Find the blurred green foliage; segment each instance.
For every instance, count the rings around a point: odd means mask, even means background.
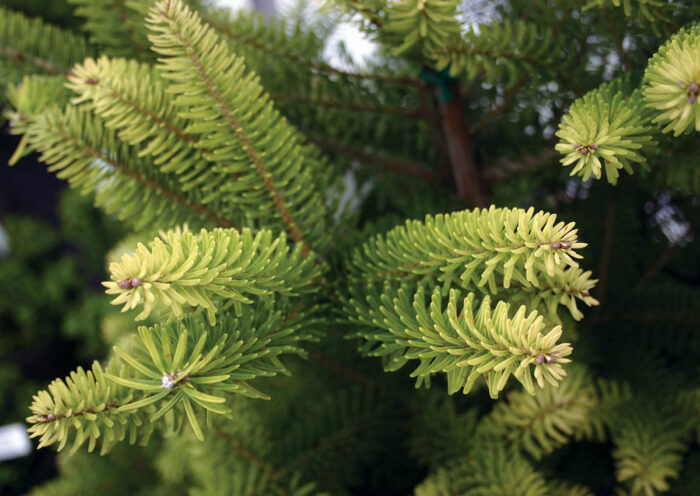
[[[0,260],[0,384],[0,425],[24,421],[33,392],[50,378],[67,373],[75,362],[86,363],[105,354],[107,346],[100,335],[100,323],[105,314],[117,312],[102,295],[99,282],[105,275],[104,254],[123,234],[123,228],[93,207],[91,198],[66,190],[62,195],[59,207],[60,223],[57,228],[37,219],[20,215],[8,215],[0,220],[10,245],[10,254]],[[32,481],[32,475],[49,453],[19,459],[0,464],[0,494],[6,495],[28,488]]]
[[[69,29],[78,30],[82,22],[81,19],[73,15],[74,7],[65,0],[0,0],[0,5],[22,13],[31,17],[41,17],[47,22]]]

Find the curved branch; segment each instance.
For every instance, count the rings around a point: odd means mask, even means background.
[[[172,200],[202,216],[209,218],[219,226],[238,229],[239,227],[226,219],[220,217],[215,213],[202,206],[192,202],[182,195],[172,191],[157,183],[130,169],[125,165],[114,160],[104,153],[59,130],[58,133],[67,141],[71,142],[78,148],[113,167],[117,170],[125,175],[134,179],[143,185],[160,193]]]
[[[20,51],[11,47],[5,46],[1,48],[3,54],[19,62],[31,66],[36,67],[55,75],[65,75],[66,71],[55,66],[54,64],[47,60],[36,57],[27,56]]]
[[[116,10],[119,12],[120,20],[128,32],[131,40],[136,46],[139,55],[142,56],[147,52],[143,44],[139,41],[135,31],[132,26],[129,25],[125,6],[123,5],[122,0],[111,0]]]
[[[231,39],[241,42],[270,54],[282,57],[290,61],[322,73],[331,74],[351,79],[363,79],[391,83],[418,86],[422,83],[419,79],[406,75],[402,76],[398,76],[364,73],[355,73],[342,70],[335,68],[324,62],[311,60],[302,56],[266,43],[258,39],[248,37],[240,33],[236,33],[215,22],[210,19],[206,19],[207,23],[218,32]]]
[[[233,447],[245,458],[253,463],[267,473],[271,473],[275,470],[249,449],[223,430],[215,423],[213,423],[213,428],[222,439]]]
[[[284,94],[272,95],[274,102],[291,102],[315,106],[341,108],[347,110],[354,111],[378,113],[383,113],[424,118],[423,113],[417,109],[387,105],[378,105],[362,103],[340,101],[321,98],[313,98],[296,95]]]
[[[295,242],[300,243],[303,247],[304,256],[310,252],[310,246],[304,238],[297,222],[289,209],[284,203],[284,199],[279,190],[275,185],[258,151],[250,140],[207,71],[189,40],[185,38],[181,30],[177,28],[173,28],[174,33],[180,42],[186,49],[187,54],[199,75],[202,79],[212,97],[216,102],[224,118],[235,135],[242,145],[246,153],[253,164],[259,176],[272,197],[275,207],[279,212],[287,228]],[[172,19],[167,12],[160,10],[159,15],[171,21]]]

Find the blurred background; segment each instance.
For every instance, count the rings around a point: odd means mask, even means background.
[[[93,207],[93,199],[70,190],[65,182],[48,173],[45,166],[38,163],[36,155],[25,156],[15,168],[6,165],[20,139],[9,134],[6,120],[0,117],[0,426],[24,422],[33,393],[43,388],[55,377],[64,376],[77,365],[86,367],[95,359],[103,358],[107,352],[102,335],[105,316],[119,312],[102,293],[100,281],[106,278],[105,254],[128,233],[125,228]],[[9,496],[24,494],[32,487],[56,475],[55,450],[34,450],[29,455],[0,462],[0,495]],[[74,6],[63,0],[0,0],[0,5],[64,28],[79,31],[81,20],[73,15]],[[331,56],[337,45],[349,46],[358,59],[372,55],[372,44],[362,38],[359,32],[347,24],[338,27],[329,48]],[[232,8],[257,8],[268,15],[291,7],[291,0],[221,0],[219,4]]]
[[[108,300],[101,295],[100,284],[105,275],[104,258],[106,251],[124,235],[124,229],[92,207],[92,199],[68,190],[66,183],[49,174],[33,155],[26,157],[15,168],[6,166],[19,141],[18,137],[9,135],[6,119],[1,118],[0,126],[0,426],[24,422],[33,393],[55,377],[64,375],[73,368],[74,363],[85,365],[107,353],[100,335],[100,320],[111,310]],[[23,494],[33,486],[56,475],[55,451],[32,449],[30,455],[0,462],[0,494],[9,496]],[[81,21],[72,15],[73,8],[63,0],[0,0],[0,5],[69,29],[79,30]]]

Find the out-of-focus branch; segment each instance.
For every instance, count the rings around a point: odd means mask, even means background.
[[[390,171],[415,177],[419,177],[433,181],[438,178],[435,172],[421,164],[391,157],[380,152],[370,151],[349,146],[336,139],[306,135],[307,141],[318,146],[329,154],[342,155],[350,158],[354,158],[369,164],[376,164],[385,168]]]
[[[547,148],[536,154],[523,157],[516,160],[512,159],[504,158],[499,159],[497,163],[485,167],[482,171],[482,178],[487,183],[491,183],[506,179],[518,173],[525,172],[530,172],[550,165],[556,158],[560,154],[552,148]]]

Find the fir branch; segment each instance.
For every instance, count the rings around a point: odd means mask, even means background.
[[[510,392],[504,402],[499,402],[480,424],[477,435],[494,437],[501,443],[519,446],[538,460],[569,442],[571,438],[578,440],[583,439],[601,441],[605,439],[605,429],[602,416],[596,414],[603,400],[607,406],[616,401],[618,404],[628,399],[630,395],[618,389],[606,388],[620,394],[614,398],[607,396],[602,400],[598,391],[588,373],[580,367],[571,366],[567,377],[557,387],[547,384],[533,396],[517,391]]]
[[[504,290],[498,289],[496,294],[501,297],[523,302],[529,308],[536,309],[542,307],[541,312],[546,313],[555,321],[559,321],[557,310],[560,305],[565,307],[576,321],[583,319],[583,313],[578,309],[577,301],[581,301],[588,306],[596,306],[600,304],[598,300],[591,296],[590,291],[598,281],[590,279],[590,271],[584,271],[577,267],[568,267],[563,273],[553,276],[543,275],[542,280],[537,286],[531,286],[515,281],[511,283],[510,289]],[[494,285],[498,288],[503,288],[503,281],[496,280]]]
[[[499,444],[472,446],[471,455],[453,461],[430,476],[415,488],[415,496],[469,495],[490,496],[517,496],[550,494],[547,483],[543,475],[536,471],[522,455],[513,449]]]
[[[197,437],[202,441],[203,435],[195,410],[205,411],[212,415],[228,415],[232,412],[225,404],[225,394],[235,393],[252,398],[268,398],[247,383],[257,377],[268,377],[287,372],[279,357],[285,354],[304,354],[299,343],[312,339],[313,318],[307,313],[286,322],[281,312],[268,310],[263,304],[256,304],[245,314],[234,317],[227,315],[216,327],[199,318],[189,318],[175,324],[139,328],[131,349],[114,348],[124,365],[112,359],[104,374],[98,362],[94,362],[91,372],[86,373],[80,368],[64,381],[56,380],[49,387],[49,392],[41,391],[33,399],[30,433],[41,438],[41,447],[57,443],[60,451],[71,438],[76,439],[71,450],[75,450],[88,440],[90,452],[99,438],[102,442],[102,451],[107,452],[129,432],[131,444],[141,435],[148,436],[157,425],[155,421],[173,413],[188,421]]]
[[[398,2],[387,3],[384,11],[386,19],[382,24],[380,31],[386,42],[393,45],[392,54],[397,55],[411,56],[420,60],[432,60],[435,52],[450,45],[456,39],[460,39],[460,26],[456,18],[459,4],[458,0],[402,0]]]
[[[696,23],[682,29],[663,44],[651,59],[645,71],[643,92],[647,107],[656,111],[653,121],[667,124],[663,129],[664,133],[672,131],[676,137],[693,129],[700,132],[700,113],[698,99],[700,95],[700,23]]]
[[[561,140],[554,148],[565,156],[560,160],[563,166],[574,165],[570,174],[581,176],[584,181],[592,176],[600,180],[604,166],[607,180],[613,185],[617,184],[620,169],[633,173],[631,164],[636,163],[645,166],[647,162],[647,155],[657,152],[657,143],[654,138],[655,131],[651,124],[649,114],[643,106],[641,90],[632,88],[630,77],[623,77],[604,84],[575,101],[559,126],[556,136]]]
[[[34,424],[43,424],[51,422],[59,422],[63,419],[72,418],[76,418],[87,415],[104,412],[105,413],[110,413],[110,411],[153,396],[153,393],[134,397],[123,402],[115,401],[98,405],[86,406],[82,409],[68,412],[41,414],[35,419],[27,421],[31,422],[35,420]],[[73,379],[84,375],[84,370],[79,366],[77,371],[72,374]],[[99,367],[99,362],[95,361],[93,364],[93,374],[94,372],[94,367]]]
[[[316,459],[320,453],[331,450],[335,447],[339,447],[347,443],[347,440],[356,436],[358,432],[365,427],[363,418],[359,418],[351,424],[326,436],[317,443],[316,443],[306,451],[299,454],[285,465],[273,471],[272,476],[273,480],[279,479],[302,468],[311,461]]]
[[[64,380],[57,379],[49,385],[48,391],[40,391],[34,396],[31,408],[33,415],[26,420],[33,425],[28,429],[31,437],[40,437],[39,448],[58,443],[58,451],[62,450],[69,442],[74,440],[69,452],[73,453],[87,441],[88,451],[92,451],[100,440],[102,454],[108,452],[115,444],[129,435],[130,442],[134,443],[139,437],[145,441],[152,434],[153,426],[146,422],[142,412],[133,410],[123,412],[120,408],[153,396],[149,393],[134,396],[128,389],[117,384],[108,384],[102,368],[96,360],[87,373],[80,367]],[[121,370],[119,364],[112,360],[107,368],[107,372],[130,374],[130,370]]]
[[[133,80],[124,80],[123,75],[134,75],[143,87],[152,92],[148,96],[152,99],[159,93],[167,97],[163,83],[154,78],[154,74],[144,65],[138,64],[122,59],[110,59],[103,57],[97,60],[89,58],[74,67],[68,75],[69,82],[68,87],[81,96],[73,102],[93,101],[103,117],[115,115],[115,105],[120,103],[144,117],[149,121],[165,129],[184,141],[194,144],[198,141],[163,115],[170,116],[171,112],[167,104],[161,108],[151,109],[136,101],[136,97],[128,93]],[[111,124],[108,120],[107,125],[119,129],[129,130],[127,123],[119,122]],[[102,103],[106,97],[113,99]]]
[[[102,47],[102,53],[107,55],[126,56],[134,56],[140,59],[153,56],[147,49],[147,41],[143,24],[143,18],[147,11],[148,2],[126,0],[69,0],[72,4],[76,5],[75,14],[86,19],[82,29],[89,33],[92,42]]]
[[[125,165],[112,159],[106,154],[71,136],[56,130],[61,137],[68,142],[74,144],[76,149],[84,151],[90,156],[103,162],[113,167],[121,173],[135,180],[140,184],[162,195],[196,213],[211,220],[217,225],[232,228],[237,228],[233,223],[220,217],[215,213],[202,206],[192,202],[182,195],[174,192],[168,189],[162,185],[132,170]]]
[[[139,56],[143,56],[146,52],[146,49],[144,45],[138,38],[134,29],[129,22],[127,13],[126,9],[121,0],[111,0],[111,1],[115,8],[119,13],[119,17],[121,22],[128,32],[131,40],[136,46],[138,51]]]
[[[441,392],[436,393],[431,390],[418,390],[413,393],[418,399],[411,406],[412,413],[411,436],[408,441],[410,454],[423,465],[428,467],[433,472],[455,460],[469,456],[469,446],[476,440],[475,433],[480,413],[476,408],[472,407],[465,410],[458,408],[452,397],[446,396]]]
[[[372,387],[352,387],[334,390],[324,395],[316,395],[312,398],[300,398],[291,410],[299,420],[292,425],[275,427],[273,435],[278,442],[269,457],[273,460],[276,469],[271,480],[282,481],[296,472],[307,479],[316,481],[334,495],[343,493],[348,481],[357,480],[357,476],[363,473],[367,463],[377,459],[376,455],[381,441],[386,435],[384,427],[396,419],[398,405],[395,399],[383,390]]]
[[[474,292],[465,296],[456,290],[450,290],[447,307],[443,307],[440,287],[427,294],[421,286],[414,295],[403,287],[396,288],[387,283],[380,293],[371,287],[366,289],[366,297],[356,294],[345,303],[351,321],[362,326],[354,335],[367,341],[362,348],[367,355],[383,357],[385,370],[392,371],[399,369],[410,360],[419,360],[419,364],[410,376],[418,378],[418,385],[429,380],[430,375],[439,372],[447,372],[448,393],[452,394],[462,389],[464,394],[468,394],[478,379],[483,378],[488,386],[491,397],[496,398],[511,375],[521,382],[530,394],[536,394],[529,366],[534,365],[534,376],[539,386],[543,388],[545,380],[554,385],[566,374],[560,365],[571,361],[566,358],[572,351],[568,343],[556,344],[562,332],[560,325],[544,334],[543,318],[535,310],[527,316],[525,307],[521,306],[513,317],[509,316],[510,305],[500,300],[492,310],[489,296],[484,297],[477,311]],[[431,300],[426,306],[426,296]]]
[[[155,217],[162,217],[165,211],[184,222],[190,221],[196,224],[204,217],[218,226],[235,227],[234,223],[194,201],[195,195],[176,190],[182,185],[174,185],[164,176],[146,172],[151,168],[137,159],[127,160],[133,151],[118,144],[113,135],[101,127],[102,123],[83,110],[69,106],[63,113],[56,108],[47,110],[27,128],[26,135],[32,148],[42,153],[41,159],[49,164],[59,177],[66,179],[75,187],[82,186],[84,191],[97,191],[96,204],[104,205],[108,212],[118,213],[122,218],[130,218],[138,225],[146,224]],[[150,196],[153,200],[149,216],[141,206],[119,204],[120,199],[133,197],[137,189],[143,194],[141,201]]]
[[[316,483],[302,481],[297,473],[282,481],[272,480],[268,472],[259,468],[255,463],[239,464],[234,467],[223,466],[219,464],[210,471],[199,482],[199,487],[192,487],[188,493],[192,496],[321,496],[330,496],[329,492],[318,492]]]
[[[318,171],[318,160],[300,147],[298,133],[276,113],[253,74],[242,78],[244,67],[241,59],[228,53],[226,46],[219,41],[211,28],[202,24],[200,19],[179,0],[160,2],[152,10],[148,20],[149,26],[156,34],[150,36],[155,50],[164,55],[160,67],[167,78],[177,81],[173,88],[177,90],[176,105],[187,108],[181,115],[198,116],[206,111],[210,116],[213,108],[227,129],[209,125],[200,127],[212,146],[216,144],[233,153],[235,148],[240,148],[247,158],[249,169],[248,176],[262,187],[259,191],[266,195],[292,238],[304,246],[304,254],[309,253],[310,245],[306,235],[317,237],[316,244],[323,239],[324,208],[317,191],[307,185],[313,184],[310,174]],[[275,148],[275,153],[263,153],[271,136],[277,136],[281,141]],[[302,171],[292,176],[288,169],[300,170],[304,158],[310,159]],[[193,108],[193,94],[200,105]],[[231,81],[235,81],[236,89],[230,88]],[[262,128],[269,128],[265,134]]]
[[[116,296],[112,304],[124,304],[123,311],[143,305],[143,310],[135,319],[142,320],[150,315],[155,303],[167,307],[178,320],[184,318],[183,305],[206,310],[210,323],[216,324],[217,301],[231,300],[240,304],[252,304],[251,296],[263,296],[275,293],[290,296],[316,291],[311,282],[320,275],[320,267],[315,265],[312,257],[302,258],[302,247],[298,245],[293,249],[287,245],[284,236],[274,238],[269,230],[259,230],[254,237],[250,229],[244,228],[240,231],[217,229],[211,232],[202,229],[198,236],[188,232],[171,231],[153,240],[150,250],[141,244],[134,255],[124,254],[120,263],[110,264],[111,281],[103,283],[108,293]]]
[[[613,441],[616,447],[613,453],[617,480],[626,484],[633,494],[647,494],[652,495],[669,490],[668,479],[677,477],[682,465],[683,453],[687,448],[687,427],[680,422],[674,420],[669,411],[674,405],[655,404],[653,408],[649,401],[638,400],[631,403],[613,420],[611,428]]]
[[[205,159],[214,155],[214,150],[202,145],[199,137],[186,131],[197,122],[178,117],[172,99],[167,91],[168,85],[151,66],[131,61],[103,57],[97,60],[88,59],[73,68],[67,86],[79,95],[72,103],[90,106],[94,112],[104,120],[104,126],[118,131],[119,138],[139,149],[139,155],[152,157],[154,164],[164,173],[177,175],[184,184],[184,190],[198,191],[204,207],[215,207],[219,216],[229,219],[236,219],[236,225],[250,222],[243,213],[247,201],[238,194],[232,194],[233,185],[242,175],[235,171],[230,171],[227,163],[211,162]],[[231,220],[228,228],[235,224]]]
[[[297,224],[279,191],[272,180],[266,167],[259,154],[243,130],[212,80],[189,41],[185,39],[182,32],[176,30],[175,34],[183,45],[196,68],[222,112],[224,117],[236,136],[241,142],[250,159],[253,163],[260,177],[271,194],[275,205],[279,211],[290,233],[295,241],[304,245],[305,255],[309,252],[309,245],[303,238],[302,234]],[[167,19],[172,19],[162,10],[158,13]]]
[[[550,489],[549,495],[554,496],[595,496],[595,493],[593,492],[587,487],[576,484],[576,485],[566,482],[559,481],[554,483]]]
[[[431,57],[435,60],[435,68],[440,71],[448,67],[451,75],[465,74],[470,81],[482,74],[488,82],[494,83],[505,76],[509,78],[509,86],[518,81],[524,72],[528,74],[550,74],[577,90],[578,86],[563,70],[569,61],[562,59],[562,40],[554,35],[551,30],[543,30],[536,23],[521,21],[507,22],[488,25],[479,25],[478,30],[473,29],[466,34],[465,38],[459,38],[444,46],[433,50]]]
[[[92,55],[93,51],[84,37],[45,23],[38,19],[31,19],[0,6],[0,56],[7,58],[20,65],[33,71],[39,70],[53,75],[64,75],[70,66],[88,56]]]
[[[584,11],[597,7],[601,10],[609,9],[611,7],[623,7],[624,14],[626,18],[637,17],[640,21],[650,23],[658,35],[658,24],[662,24],[669,29],[673,24],[669,15],[673,10],[673,3],[662,0],[638,0],[634,1],[635,7],[632,9],[632,0],[590,0],[583,8]]]
[[[375,237],[354,253],[351,280],[402,280],[416,276],[437,282],[453,281],[460,285],[473,285],[477,287],[495,284],[496,274],[503,275],[504,287],[510,287],[511,280],[527,284],[537,284],[537,274],[546,273],[551,276],[566,267],[579,265],[572,259],[581,257],[574,251],[587,245],[577,240],[577,231],[572,224],[556,223],[556,215],[530,210],[491,208],[436,216],[426,216],[425,222],[407,221],[405,226],[399,226],[383,236]],[[477,273],[480,266],[484,269],[480,278]]]
[[[700,398],[692,373],[697,294],[687,286],[693,266],[674,268],[674,281],[644,292],[679,251],[676,245],[652,247],[631,241],[640,256],[612,254],[622,208],[610,187],[598,235],[601,311],[577,331],[570,321],[583,318],[582,306],[599,304],[590,294],[597,281],[579,263],[581,243],[575,226],[542,211],[492,207],[410,220],[380,235],[400,212],[435,212],[454,201],[434,187],[449,180],[451,158],[460,197],[483,203],[482,181],[520,177],[492,188],[500,199],[517,205],[541,184],[538,202],[562,203],[550,187],[555,174],[535,179],[538,168],[553,164],[553,146],[519,158],[511,151],[544,144],[515,129],[530,123],[545,133],[561,119],[556,148],[576,175],[617,180],[621,170],[653,165],[652,183],[635,180],[637,211],[655,187],[693,190],[699,108],[697,22],[664,41],[650,62],[640,89],[630,64],[645,61],[663,31],[700,13],[690,0],[589,0],[583,11],[572,1],[505,2],[503,8],[481,0],[462,9],[458,0],[334,0],[365,16],[361,26],[383,44],[369,75],[340,70],[321,59],[331,29],[299,7],[293,24],[246,14],[230,16],[197,0],[84,0],[72,0],[88,18],[86,29],[104,52],[156,58],[145,50],[149,33],[159,66],[118,59],[91,59],[88,43],[19,17],[0,15],[0,79],[10,82],[11,132],[24,135],[12,162],[28,151],[39,151],[50,169],[138,228],[176,228],[139,247],[114,263],[109,289],[121,303],[159,321],[122,340],[105,369],[78,370],[35,395],[28,421],[41,446],[108,451],[121,440],[146,442],[154,430],[169,435],[151,447],[136,478],[159,472],[147,489],[157,493],[189,485],[193,495],[310,496],[320,487],[335,493],[406,491],[426,467],[432,473],[415,490],[416,496],[590,496],[591,490],[567,481],[547,480],[528,459],[556,455],[538,466],[551,467],[575,461],[589,446],[558,450],[573,440],[608,441],[594,450],[611,448],[619,494],[692,493],[692,477],[670,483],[696,455]],[[449,394],[486,386],[494,399],[516,378],[521,385],[487,411],[436,391],[404,396],[402,379],[365,375],[332,343],[304,350],[335,325],[356,341],[361,355],[380,357],[387,373],[412,363],[417,387],[445,379]],[[339,209],[342,169],[357,159],[377,178],[389,170],[431,182],[428,196],[416,181],[375,181],[376,191],[352,220]],[[81,461],[72,477],[38,490],[70,495],[95,493],[106,476]],[[568,364],[572,350],[573,340],[583,360],[635,382],[639,391],[615,381],[595,380],[580,365]],[[572,103],[568,116],[560,119],[569,95],[608,77],[617,53],[628,75],[600,86]],[[297,379],[273,379],[275,401],[261,408],[260,378],[293,373]],[[470,27],[464,22],[479,4],[492,9],[490,22]],[[409,65],[444,70],[435,84],[409,74]],[[124,466],[101,464],[118,489],[132,478],[118,479]],[[475,153],[471,139],[497,123],[510,134],[481,136]],[[567,200],[570,208],[591,216],[601,206]],[[551,101],[553,86],[543,93],[536,88],[548,80],[559,82],[560,96]],[[37,258],[19,240],[12,254]],[[503,100],[493,103],[487,82],[496,85]],[[321,364],[304,373],[306,355]],[[324,161],[321,149],[338,157],[335,164]],[[181,432],[189,426],[203,445]],[[652,161],[660,137],[663,155]],[[661,129],[686,137],[656,136]],[[280,100],[276,107],[263,85]],[[3,287],[14,289],[15,273]]]
[[[61,108],[70,101],[70,93],[65,87],[65,79],[60,76],[35,75],[24,76],[20,84],[10,86],[7,91],[6,96],[14,110],[5,112],[9,122],[11,134],[17,135],[26,134],[34,122],[49,108]],[[22,150],[27,140],[25,136],[15,153],[8,162],[10,166],[15,165],[20,157],[24,155],[26,150]]]

